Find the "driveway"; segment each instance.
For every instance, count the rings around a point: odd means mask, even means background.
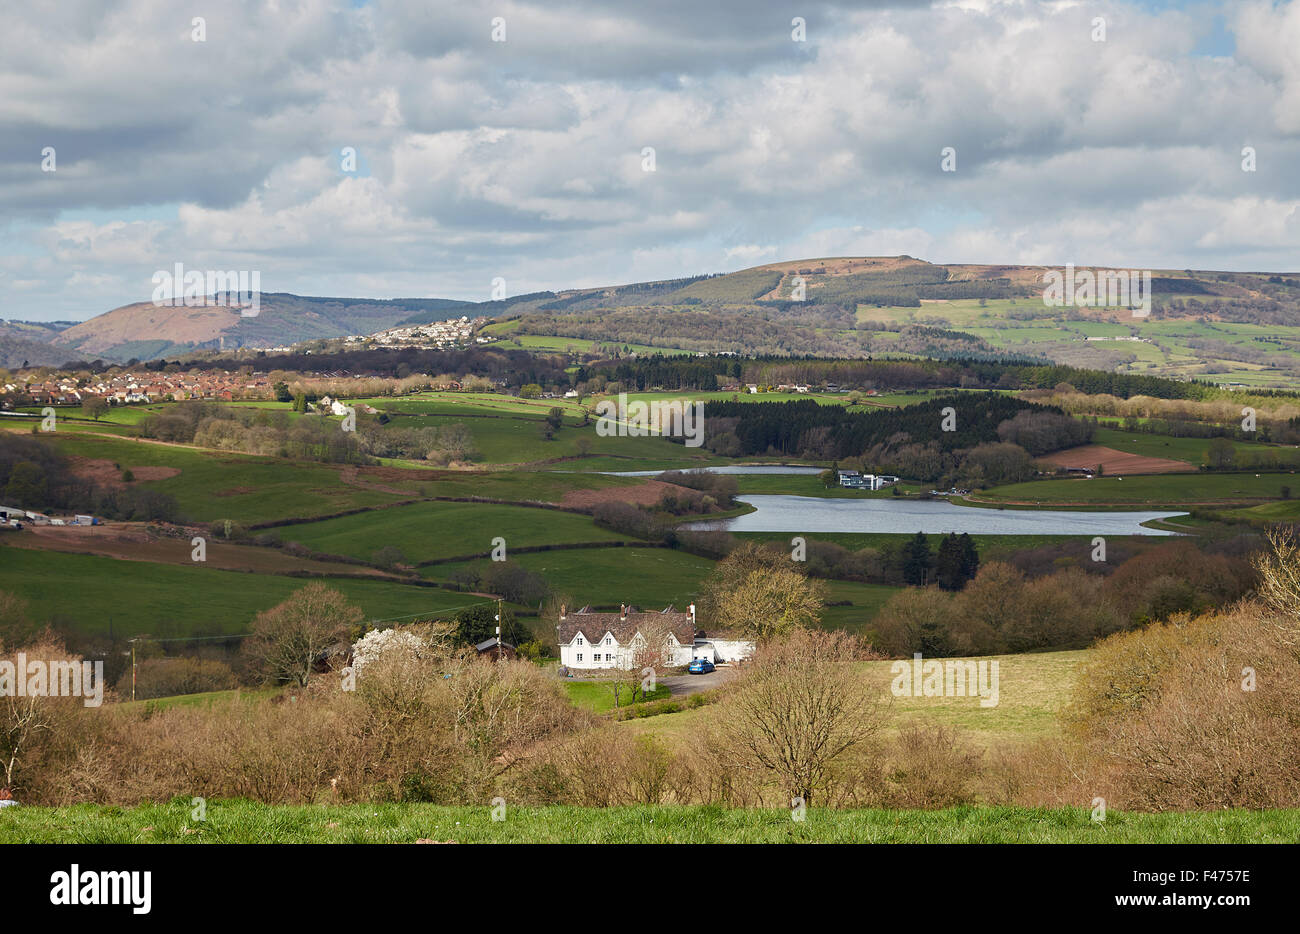
[[[670,676],[659,679],[659,683],[668,687],[673,697],[684,697],[720,686],[736,674],[737,669],[733,667],[720,667],[711,673],[695,675],[689,674]]]

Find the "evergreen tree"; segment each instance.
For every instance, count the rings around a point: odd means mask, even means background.
[[[916,585],[923,585],[926,581],[927,572],[932,567],[932,557],[927,538],[922,532],[918,532],[914,538],[908,541],[903,550],[902,561],[903,576],[906,583]]]
[[[979,571],[980,561],[978,552],[971,537],[968,533],[963,533],[960,538],[962,566],[962,571],[965,581],[973,580]]]
[[[936,564],[936,576],[939,587],[948,591],[957,591],[963,587],[967,578],[964,575],[962,546],[954,532],[941,539]]]

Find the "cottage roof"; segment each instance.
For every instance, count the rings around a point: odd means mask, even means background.
[[[557,629],[557,637],[560,644],[569,644],[580,631],[589,640],[598,640],[610,632],[621,646],[629,644],[637,632],[654,628],[662,628],[672,633],[680,644],[689,645],[694,642],[695,628],[689,613],[675,611],[671,606],[659,612],[642,611],[635,607],[627,607],[624,612],[599,613],[591,611],[590,607],[585,607],[580,611],[561,616]]]

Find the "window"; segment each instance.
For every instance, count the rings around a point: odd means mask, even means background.
[[[583,645],[583,637],[580,635],[576,637],[576,644],[580,646]]]
[[[607,636],[605,639],[605,645],[612,645],[613,640],[611,636]]]
[[[576,660],[579,662],[583,661],[583,653],[577,653]]]
[[[614,658],[613,654],[606,654],[606,661],[612,661],[615,659]]]

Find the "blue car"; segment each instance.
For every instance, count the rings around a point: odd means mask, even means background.
[[[701,658],[696,658],[688,665],[688,672],[692,674],[701,674],[710,673],[715,671],[715,665],[707,659]]]

